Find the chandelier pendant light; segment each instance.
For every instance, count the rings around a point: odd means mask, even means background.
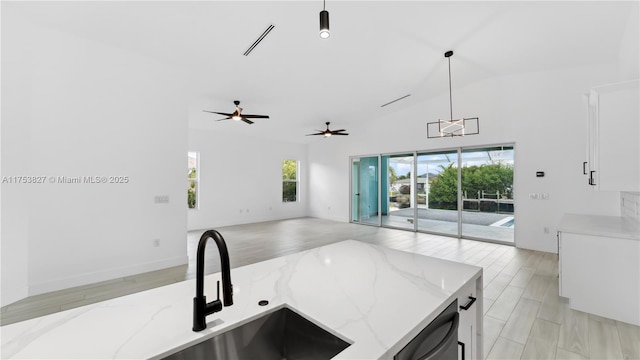
[[[323,0],[323,10],[319,13],[320,19],[320,37],[323,39],[329,38],[330,34],[329,21],[329,12],[325,10],[326,0]]]
[[[448,59],[449,98],[450,108],[450,115],[449,119],[440,119],[436,122],[427,123],[427,136],[428,138],[461,136],[479,134],[478,117],[453,119],[452,100],[451,69],[450,59],[453,54],[452,50],[445,52],[444,56]]]

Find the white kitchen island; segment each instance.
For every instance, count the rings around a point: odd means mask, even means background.
[[[388,359],[398,352],[453,301],[458,298],[459,305],[466,305],[469,295],[478,299],[469,311],[461,311],[459,337],[466,345],[466,358],[482,358],[482,268],[390,249],[352,240],[341,242],[231,270],[235,304],[207,317],[207,329],[197,333],[192,331],[192,309],[195,292],[195,280],[190,280],[2,327],[2,358],[73,359],[154,359],[163,357],[245,323],[275,309],[287,307],[351,344],[334,359]],[[205,294],[211,302],[215,297],[215,288],[219,273],[205,277]],[[259,300],[269,300],[268,306],[258,306]]]

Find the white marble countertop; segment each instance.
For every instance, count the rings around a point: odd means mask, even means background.
[[[565,214],[563,217],[559,227],[559,231],[573,233],[597,236],[613,237],[636,240],[640,240],[640,223],[622,217],[616,216],[588,215],[584,214]]]
[[[198,333],[192,331],[192,300],[195,294],[195,280],[190,280],[30,320],[1,327],[2,358],[31,359],[129,359],[160,358],[256,318],[268,311],[285,306],[289,307],[350,343],[335,359],[365,359],[390,358],[443,310],[456,296],[462,286],[482,276],[482,268],[380,247],[352,240],[342,242],[230,270],[234,289],[234,305],[207,317],[208,328]],[[210,302],[215,296],[215,283],[220,273],[205,277],[205,294]],[[269,300],[269,305],[262,307],[257,304],[262,299]]]

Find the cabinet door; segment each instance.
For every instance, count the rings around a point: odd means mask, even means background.
[[[598,111],[598,93],[592,90],[587,97],[587,161],[583,165],[583,173],[588,178],[587,183],[592,186],[594,186],[598,183],[597,178],[598,173],[597,172],[597,147]]]
[[[622,191],[640,191],[640,121],[638,80],[626,82],[593,88],[590,94],[589,105],[589,140],[589,151],[591,155],[589,161],[589,168],[590,184],[596,186],[599,190]]]
[[[458,340],[460,344],[458,358],[462,360],[477,359],[476,349],[477,349],[476,325],[478,302],[475,284],[473,282],[463,288],[458,299],[459,311],[460,319],[458,331]]]
[[[563,237],[563,233],[559,231],[557,232],[558,250],[558,262],[559,260],[558,269],[559,273],[558,276],[559,292],[559,296],[564,297],[568,297],[565,293],[564,289],[563,288],[563,253],[564,255],[562,243]]]
[[[640,242],[636,239],[629,239],[562,232],[560,236],[560,285],[561,296],[568,298],[570,308],[640,326],[640,273],[637,268],[640,263]]]

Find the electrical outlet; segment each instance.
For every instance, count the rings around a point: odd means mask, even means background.
[[[154,203],[159,204],[165,204],[169,203],[169,196],[167,195],[156,195],[154,198]]]
[[[160,239],[153,239],[152,242],[153,247],[160,247]]]
[[[530,193],[528,197],[532,200],[549,200],[549,193]]]

